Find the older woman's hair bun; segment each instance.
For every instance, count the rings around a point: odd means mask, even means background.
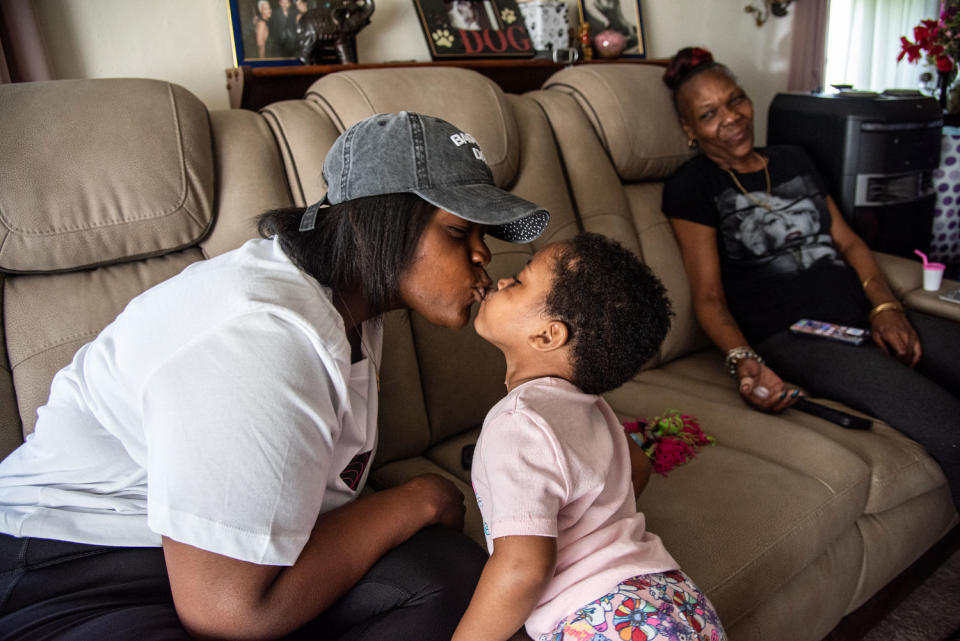
[[[697,73],[719,65],[714,60],[712,53],[708,49],[697,47],[686,47],[678,51],[671,60],[663,76],[664,83],[674,92],[688,79]]]

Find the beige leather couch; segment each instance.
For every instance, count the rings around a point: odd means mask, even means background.
[[[415,110],[445,118],[478,137],[499,185],[548,207],[553,215],[547,233],[530,247],[491,241],[493,277],[511,274],[539,247],[583,229],[607,234],[637,252],[665,281],[677,313],[674,326],[656,361],[634,380],[607,397],[622,417],[650,416],[671,407],[695,415],[717,442],[688,464],[652,481],[638,504],[679,562],[712,598],[732,640],[817,641],[938,540],[958,519],[940,470],[921,448],[881,422],[868,432],[849,431],[794,411],[771,417],[746,408],[722,368],[722,358],[697,328],[675,239],[659,209],[661,182],[688,154],[657,68],[640,65],[590,65],[560,71],[539,92],[508,96],[479,74],[452,68],[409,68],[347,72],[321,78],[303,99],[272,104],[261,112],[209,111],[183,88],[151,80],[86,80],[0,86],[0,277],[3,311],[0,380],[0,456],[10,451],[33,429],[36,408],[45,401],[51,377],[135,295],[197,261],[231,250],[255,235],[252,217],[268,208],[317,201],[325,191],[319,172],[327,149],[343,128],[376,112]],[[479,516],[461,460],[462,447],[474,441],[485,413],[504,392],[500,354],[468,329],[460,332],[436,329],[410,313],[393,313],[386,320],[380,443],[369,485],[384,488],[426,470],[454,477],[468,498],[468,532],[480,543]],[[960,319],[960,309],[921,291],[919,270],[912,262],[885,256],[882,261],[907,304]]]

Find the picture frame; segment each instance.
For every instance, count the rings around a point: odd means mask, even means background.
[[[227,8],[232,29],[234,66],[249,66],[253,67],[302,65],[299,59],[299,44],[296,37],[296,17],[301,11],[316,8],[321,0],[227,0]],[[337,57],[332,51],[328,60],[325,58],[322,62],[332,64],[340,63]],[[270,9],[270,14],[265,22],[262,16],[264,1]],[[262,37],[258,40],[258,28]]]
[[[604,30],[611,29],[624,35],[627,39],[627,45],[619,57],[632,58],[646,58],[646,52],[642,20],[641,0],[578,0],[580,19],[581,24],[587,22],[590,26],[589,35],[592,42],[595,37]]]
[[[534,56],[535,50],[516,0],[413,0],[433,60],[489,58],[529,58]]]

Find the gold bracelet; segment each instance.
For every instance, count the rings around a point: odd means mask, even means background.
[[[863,281],[862,282],[862,287],[864,291],[868,288],[867,287],[872,280],[876,277],[875,275],[871,275]]]
[[[896,301],[889,301],[878,304],[870,311],[868,319],[872,322],[877,315],[885,311],[896,311],[901,313],[905,313],[904,308],[900,302]]]

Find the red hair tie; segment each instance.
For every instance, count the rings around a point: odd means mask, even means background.
[[[699,47],[693,49],[691,52],[691,66],[694,67],[698,66],[702,63],[712,62],[713,57],[710,51]]]

